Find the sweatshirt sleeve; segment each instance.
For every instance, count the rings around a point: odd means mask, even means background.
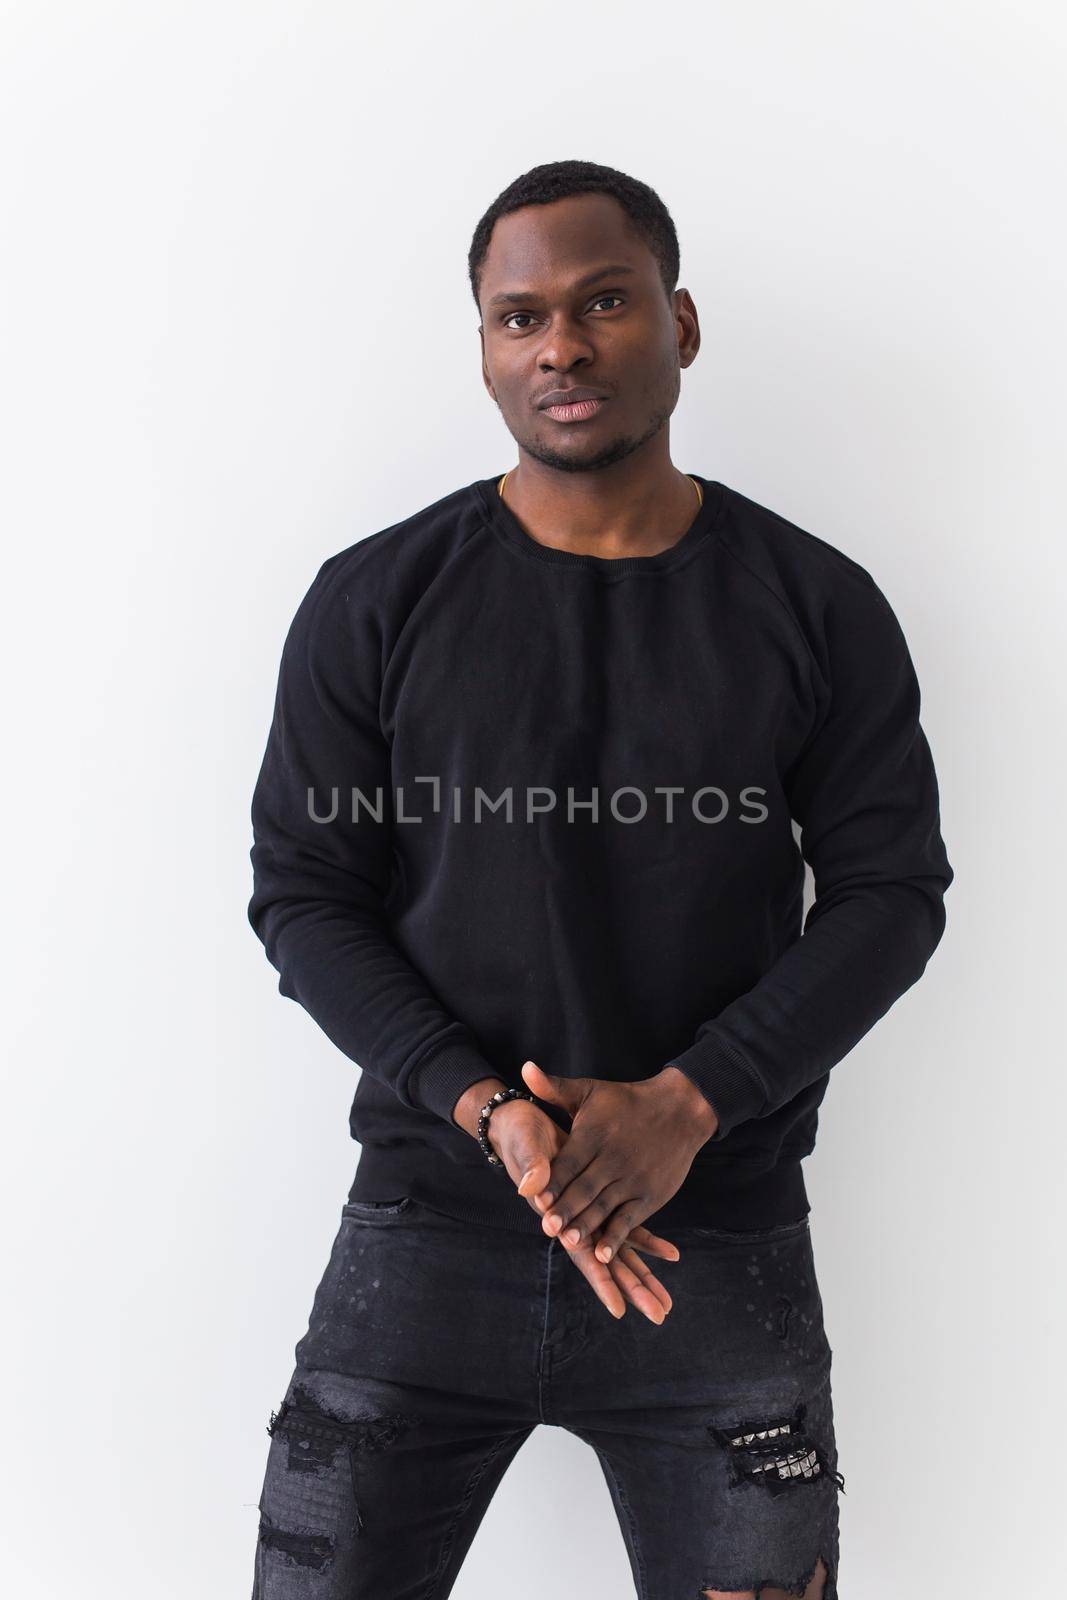
[[[394,801],[389,744],[380,725],[380,690],[384,645],[376,610],[357,593],[358,573],[338,569],[339,555],[325,561],[295,614],[284,644],[271,726],[251,805],[253,889],[247,917],[279,975],[279,993],[298,1002],[345,1055],[393,1090],[405,1106],[427,1110],[454,1124],[452,1110],[465,1089],[481,1078],[498,1075],[466,1025],[445,1010],[426,981],[390,936],[385,909],[393,862]]]
[[[814,730],[784,780],[792,817],[800,824],[802,853],[812,869],[816,893],[800,936],[751,989],[699,1027],[694,1043],[671,1060],[706,1096],[720,1119],[711,1143],[720,1142],[745,1120],[770,1115],[839,1062],[922,974],[945,929],[944,895],[954,877],[941,836],[938,787],[929,746],[921,726],[919,685],[901,628],[887,601],[868,574],[857,566],[853,582],[836,588],[826,603],[815,667],[821,690]]]

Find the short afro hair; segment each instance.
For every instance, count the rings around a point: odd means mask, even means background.
[[[658,194],[645,183],[611,167],[585,161],[569,160],[538,165],[518,177],[495,198],[476,226],[468,256],[469,278],[474,299],[480,313],[480,279],[493,228],[498,219],[525,206],[549,204],[563,198],[590,193],[606,194],[616,200],[655,256],[668,300],[677,286],[680,264],[677,234],[672,218]]]

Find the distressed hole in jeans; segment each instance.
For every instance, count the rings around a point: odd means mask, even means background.
[[[333,1561],[335,1545],[334,1539],[328,1534],[294,1532],[281,1529],[272,1524],[265,1514],[261,1514],[259,1532],[260,1543],[281,1558],[285,1564],[304,1568],[321,1573],[328,1570]]]
[[[356,1492],[356,1458],[360,1452],[376,1452],[393,1443],[406,1428],[422,1420],[418,1415],[398,1413],[366,1418],[350,1418],[333,1413],[303,1385],[295,1385],[290,1397],[284,1400],[276,1413],[272,1411],[267,1431],[272,1436],[285,1437],[288,1442],[287,1469],[288,1473],[327,1476],[336,1472],[339,1455],[343,1450],[347,1457],[357,1536],[365,1530]],[[301,1565],[312,1565],[308,1535],[280,1533],[272,1528],[269,1548],[282,1549],[281,1540],[293,1540],[293,1558]],[[327,1535],[317,1536],[328,1543],[332,1553],[333,1541]]]
[[[806,1483],[817,1483],[827,1477],[844,1491],[844,1479],[840,1473],[831,1472],[822,1451],[804,1430],[807,1406],[801,1401],[791,1415],[745,1420],[723,1427],[709,1426],[709,1430],[729,1455],[734,1486],[757,1484],[774,1494],[786,1492]]]
[[[758,1582],[742,1588],[722,1588],[708,1587],[700,1590],[701,1600],[791,1600],[824,1600],[829,1573],[827,1565],[822,1557],[818,1557],[810,1569],[793,1582]]]

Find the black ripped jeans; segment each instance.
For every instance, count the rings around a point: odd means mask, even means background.
[[[821,1557],[828,1573],[822,1600],[837,1600],[839,1488],[830,1381],[831,1359],[815,1272],[809,1219],[747,1233],[681,1226],[668,1233],[682,1254],[678,1263],[645,1257],[673,1296],[673,1309],[658,1327],[630,1305],[618,1321],[603,1306],[558,1241],[462,1222],[410,1199],[346,1204],[285,1395],[272,1418],[254,1569],[253,1600],[445,1600],[507,1464],[538,1424],[565,1428],[595,1449],[618,1517],[639,1600],[694,1600],[704,1588],[745,1590],[774,1585],[802,1594]]]

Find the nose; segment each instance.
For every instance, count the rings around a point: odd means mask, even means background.
[[[569,318],[561,317],[553,320],[546,334],[538,355],[539,365],[542,371],[566,372],[591,362],[595,353],[587,336]]]

